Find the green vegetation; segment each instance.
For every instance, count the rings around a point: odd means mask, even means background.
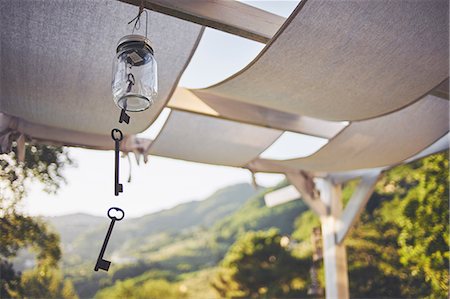
[[[226,255],[222,263],[222,268],[213,284],[213,286],[222,297],[267,298],[286,298],[290,297],[294,298],[305,297],[307,294],[309,277],[308,272],[299,272],[299,269],[309,269],[312,263],[311,259],[302,259],[295,257],[288,248],[288,241],[287,237],[283,238],[276,229],[271,229],[266,231],[249,232],[242,236],[230,249]]]
[[[411,164],[399,166],[387,172],[377,185],[364,213],[346,241],[349,270],[350,294],[356,298],[375,298],[384,297],[407,298],[444,298],[448,297],[449,233],[449,195],[448,191],[449,177],[447,152],[431,156]],[[308,242],[310,230],[319,224],[319,219],[309,210],[296,220],[296,230],[292,236],[301,242]],[[343,194],[351,194],[357,182],[351,182],[343,189]]]
[[[70,281],[64,280],[61,273],[58,269],[58,262],[61,257],[61,252],[59,246],[59,236],[49,230],[44,222],[21,214],[16,208],[26,194],[26,182],[32,180],[40,182],[44,187],[44,191],[52,193],[57,191],[63,179],[62,170],[72,162],[65,151],[61,148],[38,145],[31,145],[26,147],[23,163],[18,160],[17,148],[14,146],[12,153],[0,155],[0,166],[2,170],[0,174],[0,232],[2,239],[0,246],[0,272],[1,276],[0,293],[2,298],[75,298],[76,294]],[[21,273],[14,269],[12,262],[14,257],[18,255],[20,249],[30,248],[36,255],[36,266],[32,269]]]
[[[284,182],[273,188],[254,190],[248,183],[231,186],[218,191],[205,200],[186,203],[171,209],[134,219],[125,219],[115,231],[108,248],[108,256],[114,261],[109,273],[94,272],[92,268],[99,252],[93,248],[99,246],[109,223],[104,218],[80,214],[44,219],[61,235],[63,275],[57,267],[61,252],[57,245],[59,238],[39,220],[26,217],[17,213],[11,204],[21,198],[23,178],[15,182],[15,174],[2,174],[1,181],[11,182],[7,198],[2,200],[2,235],[1,252],[2,297],[27,297],[68,298],[76,296],[74,288],[80,297],[113,298],[183,298],[208,299],[224,297],[293,298],[312,297],[307,293],[311,284],[312,246],[310,238],[313,228],[320,226],[319,219],[299,200],[272,208],[265,207],[263,195],[288,183]],[[355,298],[444,298],[448,297],[449,229],[449,187],[448,158],[445,152],[388,171],[379,182],[360,220],[346,240],[351,296]],[[52,181],[61,182],[61,167],[34,166],[42,169],[32,175],[49,172],[42,180],[49,191],[58,190]],[[36,254],[36,267],[21,273],[14,269],[25,269],[24,256],[18,251],[23,248],[30,248]],[[346,184],[343,190],[345,204],[348,200],[358,182],[353,181]],[[65,152],[58,150],[54,156],[34,157],[32,161],[64,159]],[[318,264],[319,283],[324,286],[323,265]],[[24,166],[12,164],[2,167],[10,171]],[[9,163],[17,163],[12,155],[6,158]]]

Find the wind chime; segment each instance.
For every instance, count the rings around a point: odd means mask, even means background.
[[[157,65],[154,56],[154,52],[150,41],[147,36],[148,15],[143,6],[143,2],[141,2],[138,15],[132,20],[128,24],[134,23],[132,34],[122,37],[119,41],[116,50],[116,55],[114,60],[112,86],[113,99],[116,104],[121,110],[119,122],[129,124],[131,118],[126,112],[138,112],[146,110],[153,105],[157,95]],[[125,215],[124,211],[117,207],[112,207],[108,210],[107,215],[111,220],[111,222],[94,268],[95,272],[101,269],[108,272],[111,262],[103,258],[108,242],[114,226],[115,222],[123,219]],[[123,133],[119,128],[113,128],[110,135],[115,143],[115,164],[114,195],[117,196],[123,192],[123,186],[119,181],[119,166],[120,144],[123,139]],[[140,28],[140,19],[143,12],[146,14],[146,19],[145,36],[134,34],[135,30]]]

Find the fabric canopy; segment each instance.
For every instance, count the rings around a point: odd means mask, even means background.
[[[172,111],[161,132],[150,148],[150,154],[196,162],[206,163],[219,165],[238,166],[243,166],[256,157],[275,141],[282,133],[282,131],[245,124],[235,122],[181,111]]]
[[[109,135],[103,135],[87,133],[83,133],[76,131],[35,124],[19,118],[0,113],[0,153],[5,153],[11,151],[12,142],[18,140],[22,135],[27,141],[50,144],[58,146],[70,146],[83,147],[91,149],[106,150],[114,150],[115,144]],[[151,140],[136,137],[135,135],[125,136],[120,146],[120,150],[126,153],[131,152],[138,154],[145,154],[150,146]]]
[[[327,120],[342,121],[362,120],[379,116],[400,109],[421,98],[435,87],[448,78],[448,54],[449,34],[448,16],[449,0],[410,1],[400,1],[382,0],[375,1],[323,0],[308,0],[302,2],[276,35],[257,58],[241,72],[218,84],[200,91],[226,99],[244,102],[290,113]]]
[[[13,140],[25,140],[98,149],[113,149],[109,135],[112,128],[119,127],[127,136],[120,150],[145,155],[150,154],[196,162],[249,168],[253,171],[274,172],[305,170],[318,175],[384,168],[412,159],[449,131],[448,71],[448,0],[412,1],[303,0],[288,20],[255,60],[243,70],[220,83],[205,89],[175,89],[178,81],[197,46],[202,30],[201,26],[157,13],[149,13],[149,35],[153,41],[159,72],[159,101],[149,110],[131,115],[131,124],[118,125],[119,110],[112,101],[110,82],[112,61],[118,39],[132,31],[126,23],[137,15],[137,7],[115,1],[61,1],[47,3],[31,1],[0,1],[1,32],[0,65],[0,152],[8,151]],[[259,158],[286,130],[328,139],[328,143],[309,157],[286,160],[268,160]],[[173,110],[155,141],[137,138],[134,134],[141,132],[151,125],[166,104]]]
[[[415,155],[435,142],[449,131],[449,101],[429,95],[408,107],[396,112],[377,118],[363,121],[353,122],[319,151],[309,157],[282,161],[276,161],[257,159],[248,164],[248,168],[258,171],[271,171],[278,172],[280,168],[289,169],[298,169],[316,172],[333,172],[380,167],[398,164]]]
[[[82,1],[0,1],[1,42],[0,61],[1,65],[0,82],[0,111],[37,124],[92,134],[109,135],[112,128],[118,127],[126,134],[133,134],[143,131],[152,123],[168,100],[197,45],[202,30],[201,26],[157,13],[149,12],[148,21],[148,35],[152,40],[158,65],[159,92],[158,101],[152,108],[142,113],[133,113],[130,125],[119,125],[118,120],[120,111],[113,102],[111,92],[112,64],[117,44],[121,37],[131,33],[132,25],[126,24],[137,15],[138,7],[112,0]],[[145,34],[145,17],[141,21],[141,29],[138,33]]]

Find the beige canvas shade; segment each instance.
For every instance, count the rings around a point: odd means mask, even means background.
[[[111,89],[112,65],[117,43],[121,37],[131,33],[132,26],[126,24],[137,15],[138,7],[112,0],[80,1],[7,1],[0,2],[1,41],[0,64],[1,68],[0,111],[36,124],[91,134],[109,135],[112,128],[118,127],[127,135],[143,131],[153,122],[169,98],[197,45],[202,29],[199,25],[149,11],[148,36],[152,41],[158,66],[159,92],[158,101],[151,109],[141,113],[132,113],[130,125],[119,125],[118,120],[120,111],[113,102]],[[145,16],[141,22],[141,30],[135,33],[145,34]]]
[[[394,165],[402,162],[415,155],[435,142],[449,131],[449,101],[429,95],[417,102],[399,111],[373,119],[352,123],[320,150],[311,156],[304,158],[280,161],[257,159],[246,165],[255,171],[283,172],[287,169],[296,170],[296,169],[314,172],[334,172],[373,168]]]
[[[297,8],[278,33],[254,61],[242,71],[218,84],[200,91],[226,99],[232,100],[325,120],[344,121],[361,120],[375,117],[398,110],[418,100],[448,78],[448,57],[449,31],[448,20],[449,2],[445,0],[413,1],[401,1],[379,0],[375,1],[323,0],[309,0],[301,2]]]
[[[61,146],[70,146],[83,147],[91,149],[106,150],[114,150],[115,144],[109,135],[104,135],[88,133],[83,133],[76,131],[40,125],[15,117],[0,113],[0,153],[9,152],[12,141],[16,140],[18,136],[23,135],[27,139],[34,142],[50,144]],[[136,137],[136,135],[125,136],[123,141],[120,145],[120,150],[126,153],[131,152],[137,152],[144,153],[149,147],[152,140]]]
[[[341,172],[327,173],[319,174],[321,173],[313,173],[317,176],[327,176],[331,178],[335,183],[342,183],[352,179],[360,177],[379,172],[394,165],[388,165],[390,166],[377,167],[379,168],[362,169],[346,171]],[[434,143],[417,154],[401,162],[402,163],[408,163],[422,158],[448,149],[449,145],[450,138],[450,134],[448,133],[442,137]]]
[[[205,92],[178,87],[172,96],[168,104],[170,108],[214,116],[221,118],[277,129],[295,132],[325,138],[331,138],[341,131],[349,123],[345,122],[333,122],[281,111],[232,100]]]
[[[172,111],[162,130],[151,146],[149,153],[155,155],[171,158],[203,163],[220,165],[235,166],[243,166],[256,157],[275,141],[282,133],[282,131],[220,119],[203,115],[180,111]]]

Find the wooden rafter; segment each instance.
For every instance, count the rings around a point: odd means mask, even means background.
[[[144,8],[178,18],[222,31],[246,38],[263,43],[267,43],[275,34],[280,27],[284,23],[285,18],[237,1],[205,0],[143,0]],[[118,0],[139,7],[141,4],[141,0]]]

